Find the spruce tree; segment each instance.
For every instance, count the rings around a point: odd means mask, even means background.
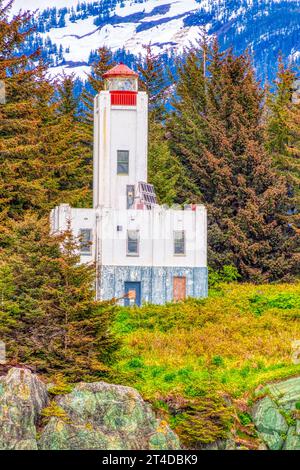
[[[9,8],[5,8],[1,13],[0,66],[0,76],[6,86],[6,103],[0,106],[0,221],[3,231],[7,218],[22,218],[26,211],[35,210],[41,216],[47,216],[54,205],[64,202],[80,206],[91,202],[92,162],[90,143],[86,136],[86,131],[82,123],[78,120],[74,107],[74,86],[72,78],[63,77],[61,84],[56,84],[59,99],[55,100],[55,85],[50,82],[46,76],[47,70],[37,53],[30,56],[16,57],[16,49],[28,36],[29,15],[22,15],[9,19]]]
[[[49,168],[48,178],[45,182],[45,186],[48,192],[48,211],[56,205],[62,203],[68,203],[74,206],[83,207],[91,204],[92,170],[92,156],[89,139],[86,134],[86,129],[84,123],[79,119],[74,90],[74,77],[63,75],[60,80],[56,83],[56,100],[52,100],[48,107],[49,118],[44,127],[42,140],[43,142],[43,150],[46,157],[46,162]]]
[[[164,120],[166,111],[166,105],[168,88],[167,75],[164,65],[160,56],[154,54],[150,43],[148,46],[144,46],[146,53],[142,61],[138,66],[139,78],[139,88],[143,91],[147,92],[149,101],[149,117],[150,123],[160,123]]]
[[[285,67],[280,57],[277,76],[275,82],[275,90],[273,93],[269,92],[266,105],[266,146],[268,151],[279,174],[286,177],[289,185],[289,209],[287,215],[289,221],[295,229],[300,229],[300,104],[295,93],[296,75],[295,71],[289,66]]]
[[[44,165],[40,136],[44,117],[41,103],[50,93],[50,86],[45,79],[45,69],[42,64],[34,65],[38,58],[36,54],[29,56],[16,56],[16,50],[29,34],[28,26],[29,18],[28,14],[20,14],[10,19],[9,15],[11,3],[6,8],[1,0],[0,5],[0,80],[4,81],[6,92],[6,103],[0,105],[0,224],[8,217],[19,217],[23,211],[34,207],[41,211],[46,196],[46,192],[43,183],[47,171]]]
[[[194,172],[194,155],[200,152],[199,144],[207,138],[205,132],[206,124],[203,118],[203,113],[206,108],[206,87],[204,75],[204,65],[201,51],[196,50],[192,50],[185,56],[183,64],[178,63],[178,80],[172,96],[171,103],[173,111],[167,122],[168,135],[171,149],[178,157],[188,173],[189,179],[196,184],[201,195],[201,184],[199,172],[201,167]],[[178,187],[179,197],[185,197],[185,187]]]
[[[201,196],[197,187],[188,176],[185,168],[175,154],[171,152],[169,142],[166,136],[166,131],[163,125],[155,122],[151,124],[151,129],[149,141],[148,164],[148,179],[150,183],[154,185],[156,196],[160,204],[166,204],[170,206],[175,203],[193,203],[199,201]]]
[[[95,93],[98,93],[104,89],[104,81],[103,77],[104,73],[111,69],[115,64],[113,59],[111,50],[104,46],[98,49],[98,56],[96,61],[92,65],[92,70],[88,77],[89,83]]]
[[[197,198],[197,189],[186,176],[184,168],[180,161],[170,150],[169,143],[165,126],[165,120],[167,116],[168,85],[167,72],[164,68],[161,58],[153,53],[151,45],[144,46],[146,53],[144,58],[138,66],[139,78],[139,88],[147,93],[149,102],[149,141],[148,164],[148,179],[150,183],[154,185],[156,194],[159,202],[171,205],[176,202],[177,203],[194,202]],[[179,195],[179,188],[184,186],[186,189],[184,196]]]
[[[297,101],[294,102],[289,111],[288,117],[289,135],[289,139],[287,147],[287,161],[286,161],[284,173],[287,177],[290,191],[290,201],[289,203],[293,227],[300,236],[300,101],[296,98]]]
[[[82,120],[85,125],[86,132],[88,140],[90,144],[90,148],[92,149],[93,143],[93,134],[94,112],[94,96],[104,89],[104,81],[103,76],[105,72],[112,68],[115,64],[113,60],[111,51],[105,46],[98,49],[97,59],[93,63],[91,68],[91,72],[88,76],[88,79],[86,87],[82,94],[82,99],[84,110],[82,114]]]
[[[255,79],[250,59],[246,54],[236,57],[231,50],[222,55],[215,43],[208,57],[206,49],[205,64],[202,50],[195,49],[190,52],[185,63],[179,71],[179,80],[173,105],[175,110],[169,125],[172,138],[172,149],[186,166],[201,192],[203,201],[207,207],[209,216],[208,237],[210,266],[218,269],[225,265],[232,264],[236,266],[243,279],[258,282],[270,280],[289,279],[296,272],[297,264],[295,253],[295,235],[285,222],[284,216],[287,206],[288,190],[285,178],[280,178],[272,168],[272,162],[264,150],[261,106],[263,94]]]
[[[49,211],[54,205],[64,201],[73,204],[86,203],[91,164],[90,159],[90,148],[87,144],[84,126],[78,120],[74,106],[72,78],[65,77],[57,86],[58,94],[55,100],[55,86],[46,77],[47,69],[40,60],[38,53],[30,56],[15,56],[16,49],[28,36],[28,14],[21,15],[9,19],[10,8],[0,0],[0,78],[6,84],[6,103],[0,105],[0,333],[2,340],[6,342],[9,362],[33,365],[39,371],[51,374],[60,370],[74,379],[98,377],[108,370],[108,357],[116,346],[109,333],[112,310],[112,305],[95,303],[93,287],[95,266],[79,265],[78,247],[69,230],[66,234],[55,237],[50,236],[48,223]]]
[[[58,94],[58,104],[57,108],[60,115],[68,115],[75,121],[78,115],[78,100],[75,95],[75,74],[68,75],[63,73],[60,80],[59,79],[56,86],[56,90]]]
[[[111,302],[102,303],[96,302],[94,289],[95,265],[79,264],[78,242],[69,229],[63,234],[51,236],[48,222],[40,220],[35,216],[28,213],[21,222],[9,221],[9,233],[1,235],[1,244],[7,248],[0,250],[0,337],[6,343],[8,363],[13,364],[21,364],[35,367],[37,372],[53,375],[60,372],[74,380],[93,379],[108,374],[111,355],[117,346],[110,332],[110,326],[113,318],[114,306]]]

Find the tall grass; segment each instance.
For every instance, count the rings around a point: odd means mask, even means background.
[[[293,341],[300,339],[300,283],[290,285],[277,285],[225,284],[213,291],[208,299],[202,300],[190,299],[182,303],[163,306],[146,305],[141,308],[120,308],[114,326],[114,332],[123,344],[114,369],[116,379],[136,387],[146,399],[151,401],[159,407],[176,429],[183,433],[183,439],[195,446],[195,440],[201,443],[210,442],[216,438],[224,437],[224,431],[230,427],[228,408],[224,407],[224,398],[239,399],[245,395],[249,396],[258,385],[300,373],[300,366],[294,365],[291,359]],[[205,414],[205,402],[210,412]],[[190,431],[197,428],[196,436]],[[183,424],[182,417],[186,418]]]

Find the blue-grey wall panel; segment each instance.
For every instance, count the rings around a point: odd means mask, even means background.
[[[208,296],[208,277],[207,268],[173,267],[154,267],[132,266],[103,266],[101,270],[100,289],[102,300],[108,300],[114,297],[121,300],[124,295],[125,282],[141,282],[141,294],[143,303],[164,304],[173,300],[173,277],[186,277],[187,297],[202,298]]]

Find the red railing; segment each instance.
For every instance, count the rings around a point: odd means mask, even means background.
[[[129,91],[112,91],[110,92],[111,96],[111,105],[114,106],[136,106],[137,102],[137,92]]]

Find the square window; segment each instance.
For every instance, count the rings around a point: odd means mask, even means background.
[[[185,231],[174,231],[174,254],[177,255],[185,255]]]
[[[125,150],[118,150],[117,153],[117,174],[122,175],[128,175],[129,173],[129,151]]]
[[[128,230],[127,233],[127,255],[130,256],[138,256],[139,254],[139,231],[137,230]]]
[[[80,253],[83,255],[91,255],[92,253],[92,230],[90,229],[80,229],[80,235],[79,233],[80,243]]]

